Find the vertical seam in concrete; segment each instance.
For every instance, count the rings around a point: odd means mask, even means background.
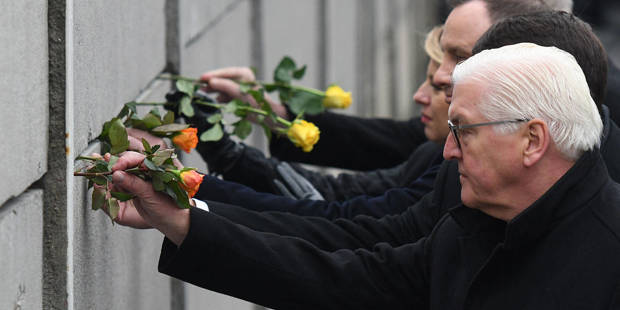
[[[66,105],[66,56],[65,52],[66,2],[62,0],[48,0],[48,49],[49,117],[48,140],[48,170],[43,179],[44,190],[43,223],[43,250],[42,309],[64,309],[68,308],[67,293],[67,207],[67,191],[66,128]]]
[[[262,0],[251,0],[250,21],[251,44],[252,48],[250,49],[251,53],[250,57],[252,66],[254,67],[257,73],[257,78],[261,80],[265,79],[264,66],[264,59],[263,55],[264,49],[264,44],[262,25],[263,18],[262,17]]]
[[[67,211],[67,289],[68,309],[73,310],[74,306],[74,267],[73,263],[74,235],[74,204],[73,197],[74,179],[72,173],[74,162],[74,146],[73,142],[74,128],[74,75],[74,66],[73,31],[74,27],[73,0],[66,0],[66,12],[65,33],[66,39],[65,50],[66,74],[65,88],[66,98],[65,123],[67,135],[66,136],[66,171]]]
[[[322,89],[326,89],[328,81],[327,73],[328,59],[329,38],[328,27],[328,20],[327,0],[320,0],[318,4],[318,11],[317,9],[318,17],[318,36],[317,40],[318,42],[317,46],[318,62],[319,66],[318,79],[317,83],[318,87]]]
[[[399,72],[397,63],[398,57],[398,48],[397,27],[400,22],[399,18],[398,3],[391,1],[387,2],[388,8],[387,46],[388,52],[386,53],[387,57],[388,69],[387,75],[388,83],[388,96],[391,116],[395,118],[398,114],[398,90],[399,92],[398,83],[398,72]],[[374,105],[378,107],[380,105]]]
[[[181,38],[179,16],[179,0],[166,0],[165,4],[166,50],[166,66],[165,71],[175,74],[179,74],[181,70],[181,49],[180,51],[181,43]]]
[[[357,113],[363,116],[369,116],[373,104],[375,104],[376,72],[376,46],[375,41],[377,36],[375,16],[376,12],[375,6],[376,4],[374,0],[358,1],[356,12],[356,39],[357,43],[356,50],[356,72],[355,87],[358,98],[357,102],[361,102],[360,103]]]

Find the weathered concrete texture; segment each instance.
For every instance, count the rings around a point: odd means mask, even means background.
[[[250,310],[255,309],[253,305],[245,301],[239,299],[233,298],[229,296],[206,290],[190,284],[186,284],[186,310],[213,309],[240,310]]]
[[[311,87],[319,87],[320,80],[318,76],[319,60],[318,51],[319,41],[325,38],[319,38],[318,31],[317,0],[271,0],[263,2],[263,31],[265,54],[266,80],[273,80],[273,70],[283,56],[287,55],[293,58],[298,65],[307,65],[306,74],[299,84]]]
[[[180,11],[180,26],[182,41],[181,73],[186,76],[195,77],[208,70],[228,66],[251,66],[250,6],[249,1],[229,0],[202,1],[194,0],[192,1],[182,1]]]
[[[48,57],[47,34],[47,1],[37,0],[26,0],[4,5],[0,13],[0,67],[4,77],[0,82],[0,92],[3,98],[1,106],[3,110],[0,114],[0,123],[2,127],[2,143],[4,147],[0,150],[2,178],[0,182],[0,205],[13,196],[17,196],[43,175],[47,169],[47,154],[44,150],[47,145],[48,105]]]
[[[355,92],[355,84],[357,72],[365,70],[364,66],[360,68],[356,67],[356,19],[355,14],[358,1],[354,0],[329,0],[327,6],[327,37],[325,37],[327,49],[326,69],[327,73],[326,82],[329,84],[335,83],[339,85],[347,91],[351,91],[353,96],[353,104],[347,109],[342,111],[342,113],[351,114],[356,114],[361,105],[360,94]]]
[[[377,52],[377,90],[376,95],[377,103],[373,108],[375,115],[408,118],[412,116],[413,104],[412,95],[417,85],[412,85],[411,76],[417,74],[424,74],[409,71],[411,59],[416,56],[410,50],[409,37],[408,32],[416,32],[417,27],[409,27],[408,20],[407,0],[391,0],[377,3],[377,42],[376,46]]]
[[[69,53],[73,56],[74,70],[72,83],[74,91],[74,115],[75,129],[74,146],[78,152],[100,133],[102,124],[116,114],[124,103],[130,101],[138,95],[141,89],[165,67],[165,19],[164,0],[137,2],[115,0],[103,2],[93,2],[75,1],[73,21],[74,43]]]
[[[43,231],[42,220],[43,190],[29,190],[3,206],[0,210],[0,247],[0,274],[3,278],[0,282],[0,309],[40,309],[42,302],[42,247],[41,249]]]
[[[162,234],[154,230],[135,230],[117,225],[113,225],[103,211],[91,211],[90,191],[86,191],[86,184],[85,179],[75,179],[74,202],[73,260],[74,309],[167,309],[170,304],[170,278],[157,272],[157,266],[162,238]]]

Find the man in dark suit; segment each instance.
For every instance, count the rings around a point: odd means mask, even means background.
[[[197,209],[178,209],[170,198],[154,191],[149,183],[121,170],[139,165],[145,157],[137,153],[126,153],[114,166],[114,186],[137,195],[135,218],[120,217],[121,224],[134,225],[139,221],[158,229],[166,236],[159,265],[160,271],[200,286],[271,307],[292,309],[426,309],[548,309],[608,309],[619,305],[620,260],[620,186],[610,179],[599,151],[603,126],[597,107],[590,95],[585,76],[573,56],[559,49],[524,43],[481,52],[455,67],[454,90],[449,115],[451,132],[444,150],[444,157],[457,161],[462,187],[463,203],[452,209],[438,221],[431,234],[415,242],[396,247],[381,242],[371,249],[324,251],[304,239],[253,230],[208,211]]]

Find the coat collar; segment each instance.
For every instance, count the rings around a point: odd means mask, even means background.
[[[563,176],[542,196],[530,206],[513,219],[507,223],[487,215],[480,211],[466,207],[462,205],[449,211],[453,218],[467,231],[472,234],[485,232],[504,233],[503,240],[505,249],[513,249],[529,244],[544,235],[546,231],[552,227],[554,223],[581,207],[595,195],[608,179],[608,173],[598,150],[584,153],[571,169]]]

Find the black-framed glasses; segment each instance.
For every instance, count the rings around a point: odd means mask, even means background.
[[[458,131],[464,129],[482,126],[495,125],[509,123],[527,122],[530,119],[515,119],[513,120],[497,121],[472,124],[458,125],[454,125],[451,120],[448,120],[448,125],[458,148],[461,149],[461,146]]]

